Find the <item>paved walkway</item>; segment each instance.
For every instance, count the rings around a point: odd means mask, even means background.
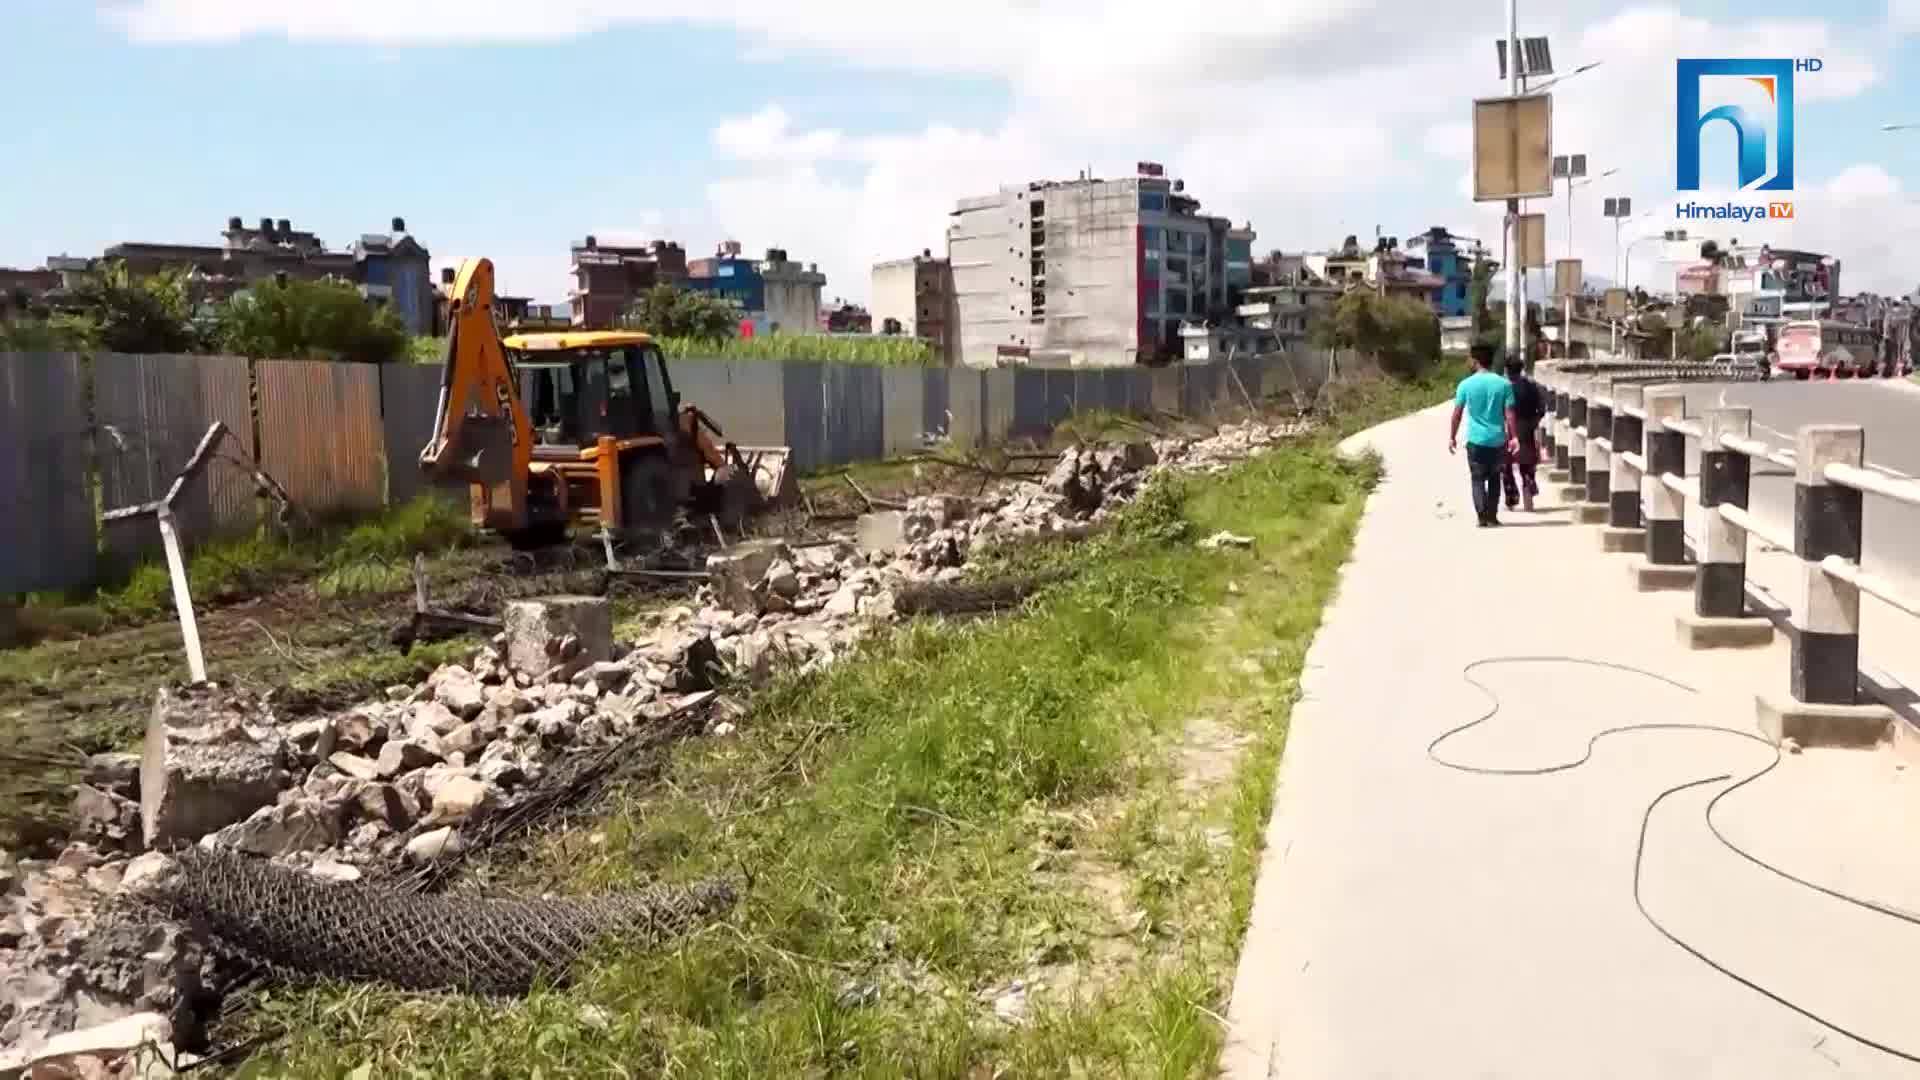
[[[1686,1078],[1920,1077],[1920,1067],[1862,1045],[1724,977],[1662,937],[1635,908],[1634,851],[1644,809],[1663,789],[1694,779],[1755,771],[1773,756],[1764,746],[1713,732],[1636,733],[1602,741],[1586,766],[1545,777],[1488,777],[1445,769],[1426,757],[1431,738],[1486,711],[1486,699],[1460,676],[1463,665],[1498,655],[1558,654],[1642,666],[1699,688],[1691,695],[1642,677],[1554,662],[1492,666],[1478,675],[1502,700],[1500,715],[1441,748],[1460,760],[1491,766],[1537,765],[1577,757],[1594,731],[1620,723],[1664,719],[1753,731],[1755,691],[1785,688],[1786,642],[1750,652],[1686,653],[1677,646],[1672,618],[1691,604],[1688,595],[1633,593],[1624,556],[1601,556],[1595,531],[1545,513],[1494,532],[1474,529],[1463,460],[1444,454],[1446,412],[1432,409],[1367,434],[1387,463],[1387,478],[1372,499],[1342,586],[1307,660],[1230,1015],[1229,1078]],[[1655,918],[1718,962],[1864,1036],[1920,1054],[1912,1002],[1920,998],[1920,929],[1798,888],[1743,860],[1713,839],[1701,818],[1716,783],[1662,801],[1647,833],[1642,896]],[[1888,752],[1808,751],[1723,803],[1716,820],[1735,841],[1807,878],[1920,911],[1920,868],[1911,834],[1920,823],[1920,783]]]

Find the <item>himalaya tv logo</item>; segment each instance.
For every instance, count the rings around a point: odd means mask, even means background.
[[[1702,145],[1710,133],[1728,129],[1734,137],[1734,162],[1740,191],[1791,191],[1794,184],[1794,73],[1817,73],[1825,66],[1819,58],[1779,59],[1717,58],[1713,59],[1681,59],[1677,61],[1676,186],[1681,191],[1701,190]],[[1687,203],[1678,205],[1679,216],[1748,219],[1793,217],[1791,202],[1775,202],[1764,205],[1730,203],[1718,206]]]

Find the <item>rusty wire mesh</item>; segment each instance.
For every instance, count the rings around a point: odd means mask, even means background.
[[[177,871],[145,890],[144,901],[168,917],[188,924],[221,952],[259,964],[287,976],[381,982],[411,990],[450,990],[499,995],[522,994],[538,982],[561,981],[588,949],[610,938],[645,945],[660,944],[731,908],[736,893],[721,881],[584,898],[524,900],[414,894],[383,886],[329,882],[260,859],[190,848],[179,855]]]

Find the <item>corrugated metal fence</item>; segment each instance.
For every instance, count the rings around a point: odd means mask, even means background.
[[[152,553],[158,533],[146,518],[101,528],[99,511],[148,501],[164,493],[213,420],[224,421],[238,439],[232,448],[257,457],[308,516],[324,517],[404,502],[430,489],[415,464],[431,429],[441,369],[426,365],[363,365],[208,356],[0,354],[0,594],[73,586],[95,581],[102,568]],[[1219,363],[1111,370],[1007,369],[895,369],[813,362],[744,362],[694,358],[674,362],[672,375],[683,400],[699,404],[741,445],[791,445],[797,469],[807,470],[904,454],[942,438],[966,445],[1043,436],[1068,415],[1094,410],[1141,415],[1161,411],[1200,417],[1266,394],[1314,394],[1329,376],[1329,354],[1300,352]],[[187,490],[178,510],[188,542],[252,530],[261,519],[251,480],[234,462],[217,461]]]

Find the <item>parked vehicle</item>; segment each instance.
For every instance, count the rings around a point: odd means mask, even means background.
[[[1880,372],[1878,353],[1878,336],[1868,327],[1831,320],[1799,320],[1784,324],[1779,330],[1776,347],[1778,369],[1802,381],[1817,376],[1844,378],[1869,377]]]

